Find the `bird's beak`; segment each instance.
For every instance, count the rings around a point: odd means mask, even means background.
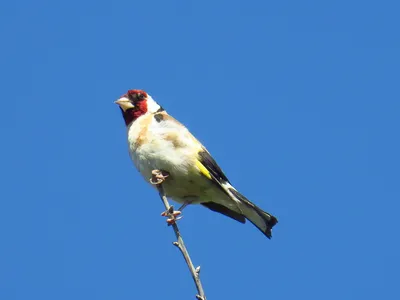
[[[120,106],[131,102],[127,99],[128,98],[123,97],[114,102],[115,104],[120,105]]]
[[[134,106],[130,100],[125,97],[121,97],[121,98],[114,102],[116,104],[120,106],[122,110],[126,111],[127,109],[131,108],[135,107]]]

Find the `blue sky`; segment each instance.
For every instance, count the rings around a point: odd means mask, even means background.
[[[156,193],[139,175],[128,158],[124,123],[114,100],[131,88],[145,89],[171,114],[187,125],[211,152],[235,186],[250,199],[279,218],[272,240],[268,240],[250,224],[243,225],[201,207],[188,207],[179,226],[195,263],[202,266],[202,279],[208,299],[399,299],[399,188],[400,38],[399,3],[395,1],[169,1],[38,1],[3,1],[0,5],[0,78],[2,85],[0,180],[0,299],[13,300],[194,299],[195,289],[179,251],[172,246],[173,233],[160,216],[163,206]]]

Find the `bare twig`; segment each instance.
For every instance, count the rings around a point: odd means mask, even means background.
[[[192,262],[183,240],[176,222],[171,222],[174,231],[177,239],[177,241],[173,243],[181,252],[191,273],[191,274],[196,286],[198,294],[196,295],[196,299],[201,300],[206,300],[206,298],[199,275],[200,271],[200,265],[196,269]],[[176,218],[173,214],[173,207],[169,203],[165,194],[162,184],[168,176],[169,174],[165,172],[157,170],[152,171],[153,176],[149,181],[156,186],[159,192],[160,197],[166,209],[166,212],[170,218],[174,219]]]

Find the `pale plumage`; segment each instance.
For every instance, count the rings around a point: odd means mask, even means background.
[[[277,222],[276,218],[257,207],[232,187],[228,180],[210,154],[192,134],[180,123],[168,114],[146,93],[140,90],[131,90],[116,102],[121,108],[127,127],[129,152],[132,160],[147,182],[152,174],[153,169],[167,171],[170,175],[163,185],[166,195],[179,203],[201,204],[211,209],[244,223],[246,218],[258,227],[267,237],[271,238],[271,229]]]

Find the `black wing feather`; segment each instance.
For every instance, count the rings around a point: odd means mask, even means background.
[[[199,152],[199,160],[207,170],[211,173],[212,181],[217,185],[219,189],[230,197],[231,197],[227,192],[222,186],[223,183],[229,183],[228,179],[216,162],[204,147],[203,150]],[[241,223],[246,223],[246,218],[242,214],[230,209],[227,207],[214,202],[206,202],[201,204],[206,207],[213,211],[220,213],[233,219]]]
[[[218,181],[218,183],[229,182],[228,178],[226,176],[213,158],[207,150],[203,148],[203,149],[204,150],[199,152],[199,160],[213,176],[214,179]]]

